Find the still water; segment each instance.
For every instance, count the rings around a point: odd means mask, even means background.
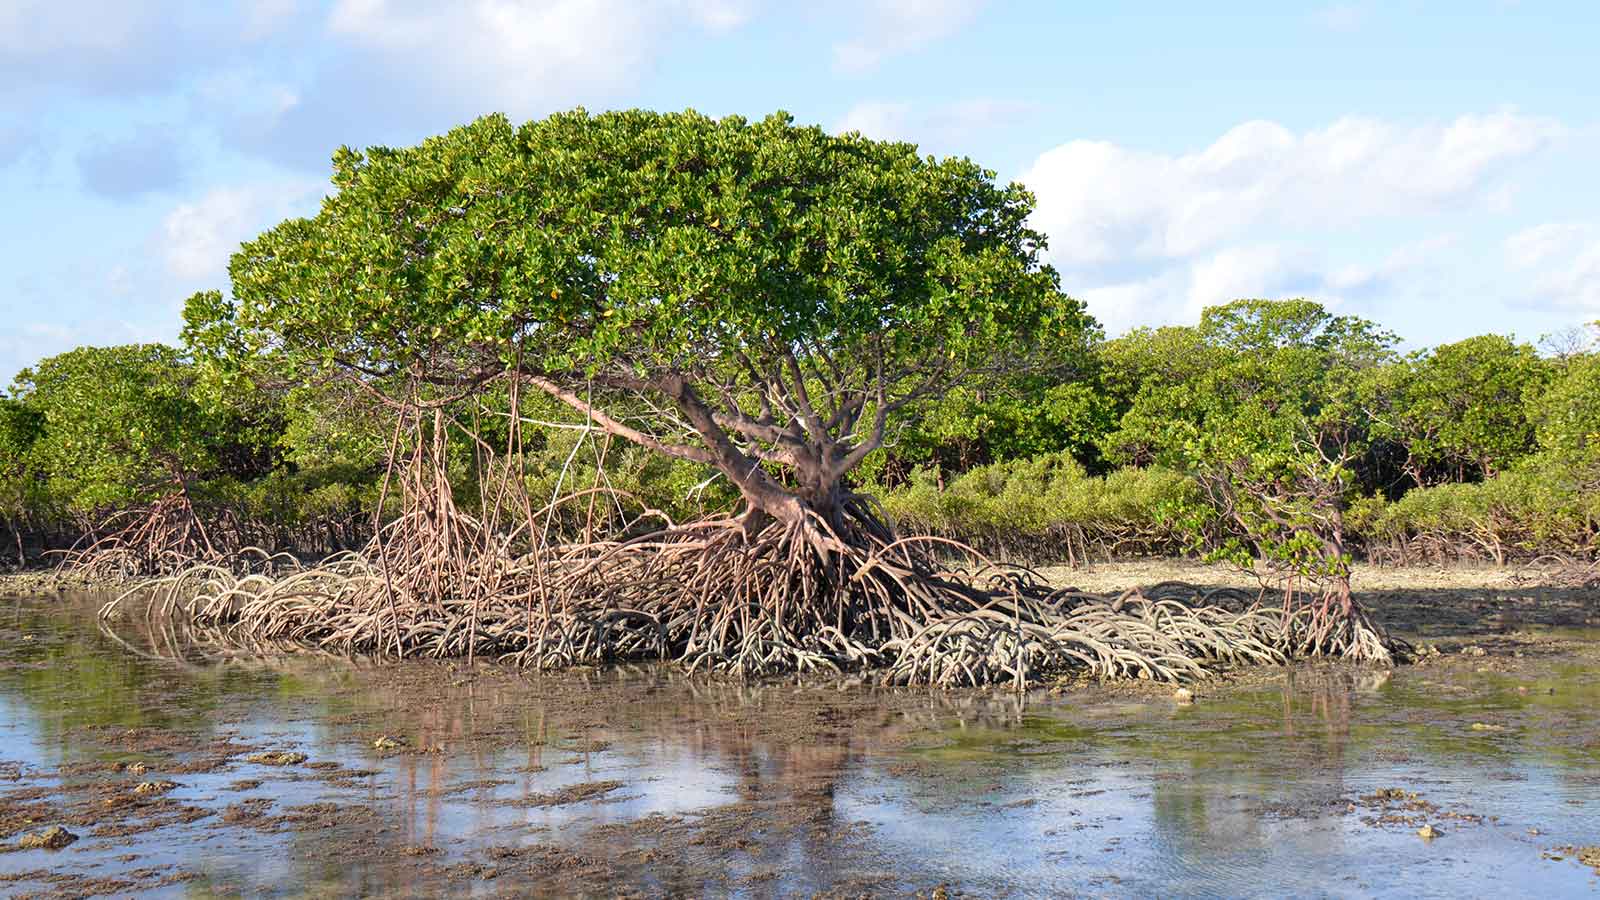
[[[99,625],[92,598],[0,601],[0,848],[53,823],[79,836],[66,848],[0,851],[0,894],[202,896],[828,895],[1121,896],[1583,896],[1600,891],[1600,876],[1565,847],[1600,844],[1600,667],[1575,634],[1531,639],[1517,659],[1459,660],[1383,673],[1324,667],[1263,672],[1232,686],[1200,686],[1198,702],[1180,705],[1160,689],[1096,689],[1034,694],[879,691],[851,685],[736,685],[687,678],[666,667],[525,675],[493,664],[380,663],[261,648],[248,652],[136,619]],[[262,751],[305,755],[287,766],[248,759]]]

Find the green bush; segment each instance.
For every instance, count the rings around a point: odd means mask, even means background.
[[[1353,508],[1348,521],[1366,546],[1368,557],[1381,562],[1443,561],[1465,558],[1486,559],[1498,563],[1550,554],[1588,558],[1600,550],[1600,494],[1585,484],[1583,471],[1546,454],[1479,483],[1452,483],[1411,490],[1395,501],[1367,500]]]
[[[977,467],[942,485],[936,470],[918,469],[905,487],[886,492],[881,499],[890,516],[907,532],[938,535],[958,539],[988,552],[1036,559],[1078,561],[1090,555],[1129,555],[1179,552],[1184,542],[1175,531],[1165,510],[1195,498],[1195,484],[1180,474],[1160,468],[1118,470],[1105,477],[1092,476],[1067,452]]]

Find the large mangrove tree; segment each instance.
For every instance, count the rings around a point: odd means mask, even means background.
[[[288,221],[245,244],[231,261],[232,292],[199,294],[188,304],[186,339],[203,357],[246,374],[272,369],[312,380],[338,379],[394,414],[389,463],[401,509],[360,558],[292,579],[292,587],[210,585],[192,606],[200,618],[267,636],[394,652],[509,653],[538,666],[626,657],[665,657],[742,674],[881,665],[901,682],[977,683],[1069,669],[1173,679],[1198,673],[1209,660],[1281,660],[1304,622],[1288,614],[1187,604],[1167,595],[1106,598],[1059,590],[942,538],[900,536],[873,499],[853,490],[850,473],[917,418],[918,407],[977,384],[1016,386],[1031,367],[1083,356],[1097,329],[1040,258],[1045,239],[1027,225],[1033,198],[968,160],[921,157],[914,146],[798,126],[782,113],[759,121],[631,110],[592,115],[580,110],[516,126],[494,115],[409,148],[337,152],[331,193],[316,216]],[[709,471],[738,491],[737,514],[557,540],[548,528],[565,497],[531,498],[519,473],[520,427],[529,421],[628,443]],[[466,445],[479,495],[471,513],[458,509],[454,443]]]

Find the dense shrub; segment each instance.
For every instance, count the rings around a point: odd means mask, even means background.
[[[981,466],[958,476],[941,489],[937,472],[927,469],[916,470],[907,486],[884,493],[881,499],[893,519],[905,531],[951,537],[995,553],[1032,559],[1079,561],[1096,556],[1177,553],[1184,544],[1166,515],[1167,508],[1196,497],[1194,482],[1177,473],[1162,468],[1122,469],[1103,477],[1091,475],[1067,452]]]
[[[1550,376],[1550,363],[1539,358],[1534,348],[1500,335],[1484,335],[1423,351],[1373,372],[1361,387],[1363,404],[1372,412],[1372,438],[1388,441],[1404,450],[1403,472],[1414,486],[1476,480],[1503,471],[1529,456],[1536,449],[1534,428],[1527,411],[1530,401],[1540,397]]]
[[[1476,483],[1452,483],[1411,490],[1394,502],[1373,498],[1352,507],[1351,525],[1362,537],[1369,557],[1380,562],[1438,562],[1456,559],[1481,559],[1499,563],[1551,554],[1589,559],[1600,550],[1600,492],[1585,484],[1583,472],[1552,458],[1539,457],[1515,469]]]
[[[957,538],[998,554],[1040,561],[1183,552],[1304,567],[1319,553],[1334,562],[1352,552],[1380,561],[1513,560],[1549,555],[1600,556],[1600,354],[1577,348],[1547,358],[1509,337],[1488,334],[1398,358],[1393,337],[1366,320],[1332,314],[1313,302],[1249,300],[1207,309],[1199,325],[1141,329],[1105,342],[1094,328],[1042,344],[1026,370],[986,372],[901,412],[895,440],[857,470],[858,486],[876,495],[903,530]],[[381,486],[391,453],[404,465],[392,410],[373,399],[373,385],[345,378],[288,384],[270,364],[223,374],[174,347],[136,346],[73,349],[24,371],[0,402],[0,539],[6,560],[72,544],[113,516],[145,508],[179,492],[227,543],[317,554],[359,546],[399,502]],[[712,469],[605,438],[559,401],[496,389],[451,412],[448,469],[456,506],[477,516],[507,502],[497,485],[518,481],[532,507],[498,510],[505,524],[561,494],[591,491],[540,520],[566,535],[655,512],[679,523],[734,510],[739,493]],[[521,429],[516,454],[484,453],[469,435],[506,447],[515,404]]]

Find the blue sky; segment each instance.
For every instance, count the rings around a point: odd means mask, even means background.
[[[0,0],[0,342],[0,384],[21,367],[76,344],[175,339],[186,295],[226,284],[225,261],[236,244],[285,217],[313,212],[326,184],[327,160],[337,145],[404,144],[497,109],[523,119],[574,106],[682,108],[755,117],[782,107],[804,122],[919,142],[929,153],[966,155],[1031,187],[1063,281],[1114,334],[1134,325],[1194,322],[1203,306],[1242,296],[1312,296],[1341,311],[1373,317],[1420,346],[1496,330],[1528,339],[1600,317],[1600,63],[1600,4],[1497,0],[1223,4],[869,0],[790,3],[755,0],[244,0],[240,2]]]

